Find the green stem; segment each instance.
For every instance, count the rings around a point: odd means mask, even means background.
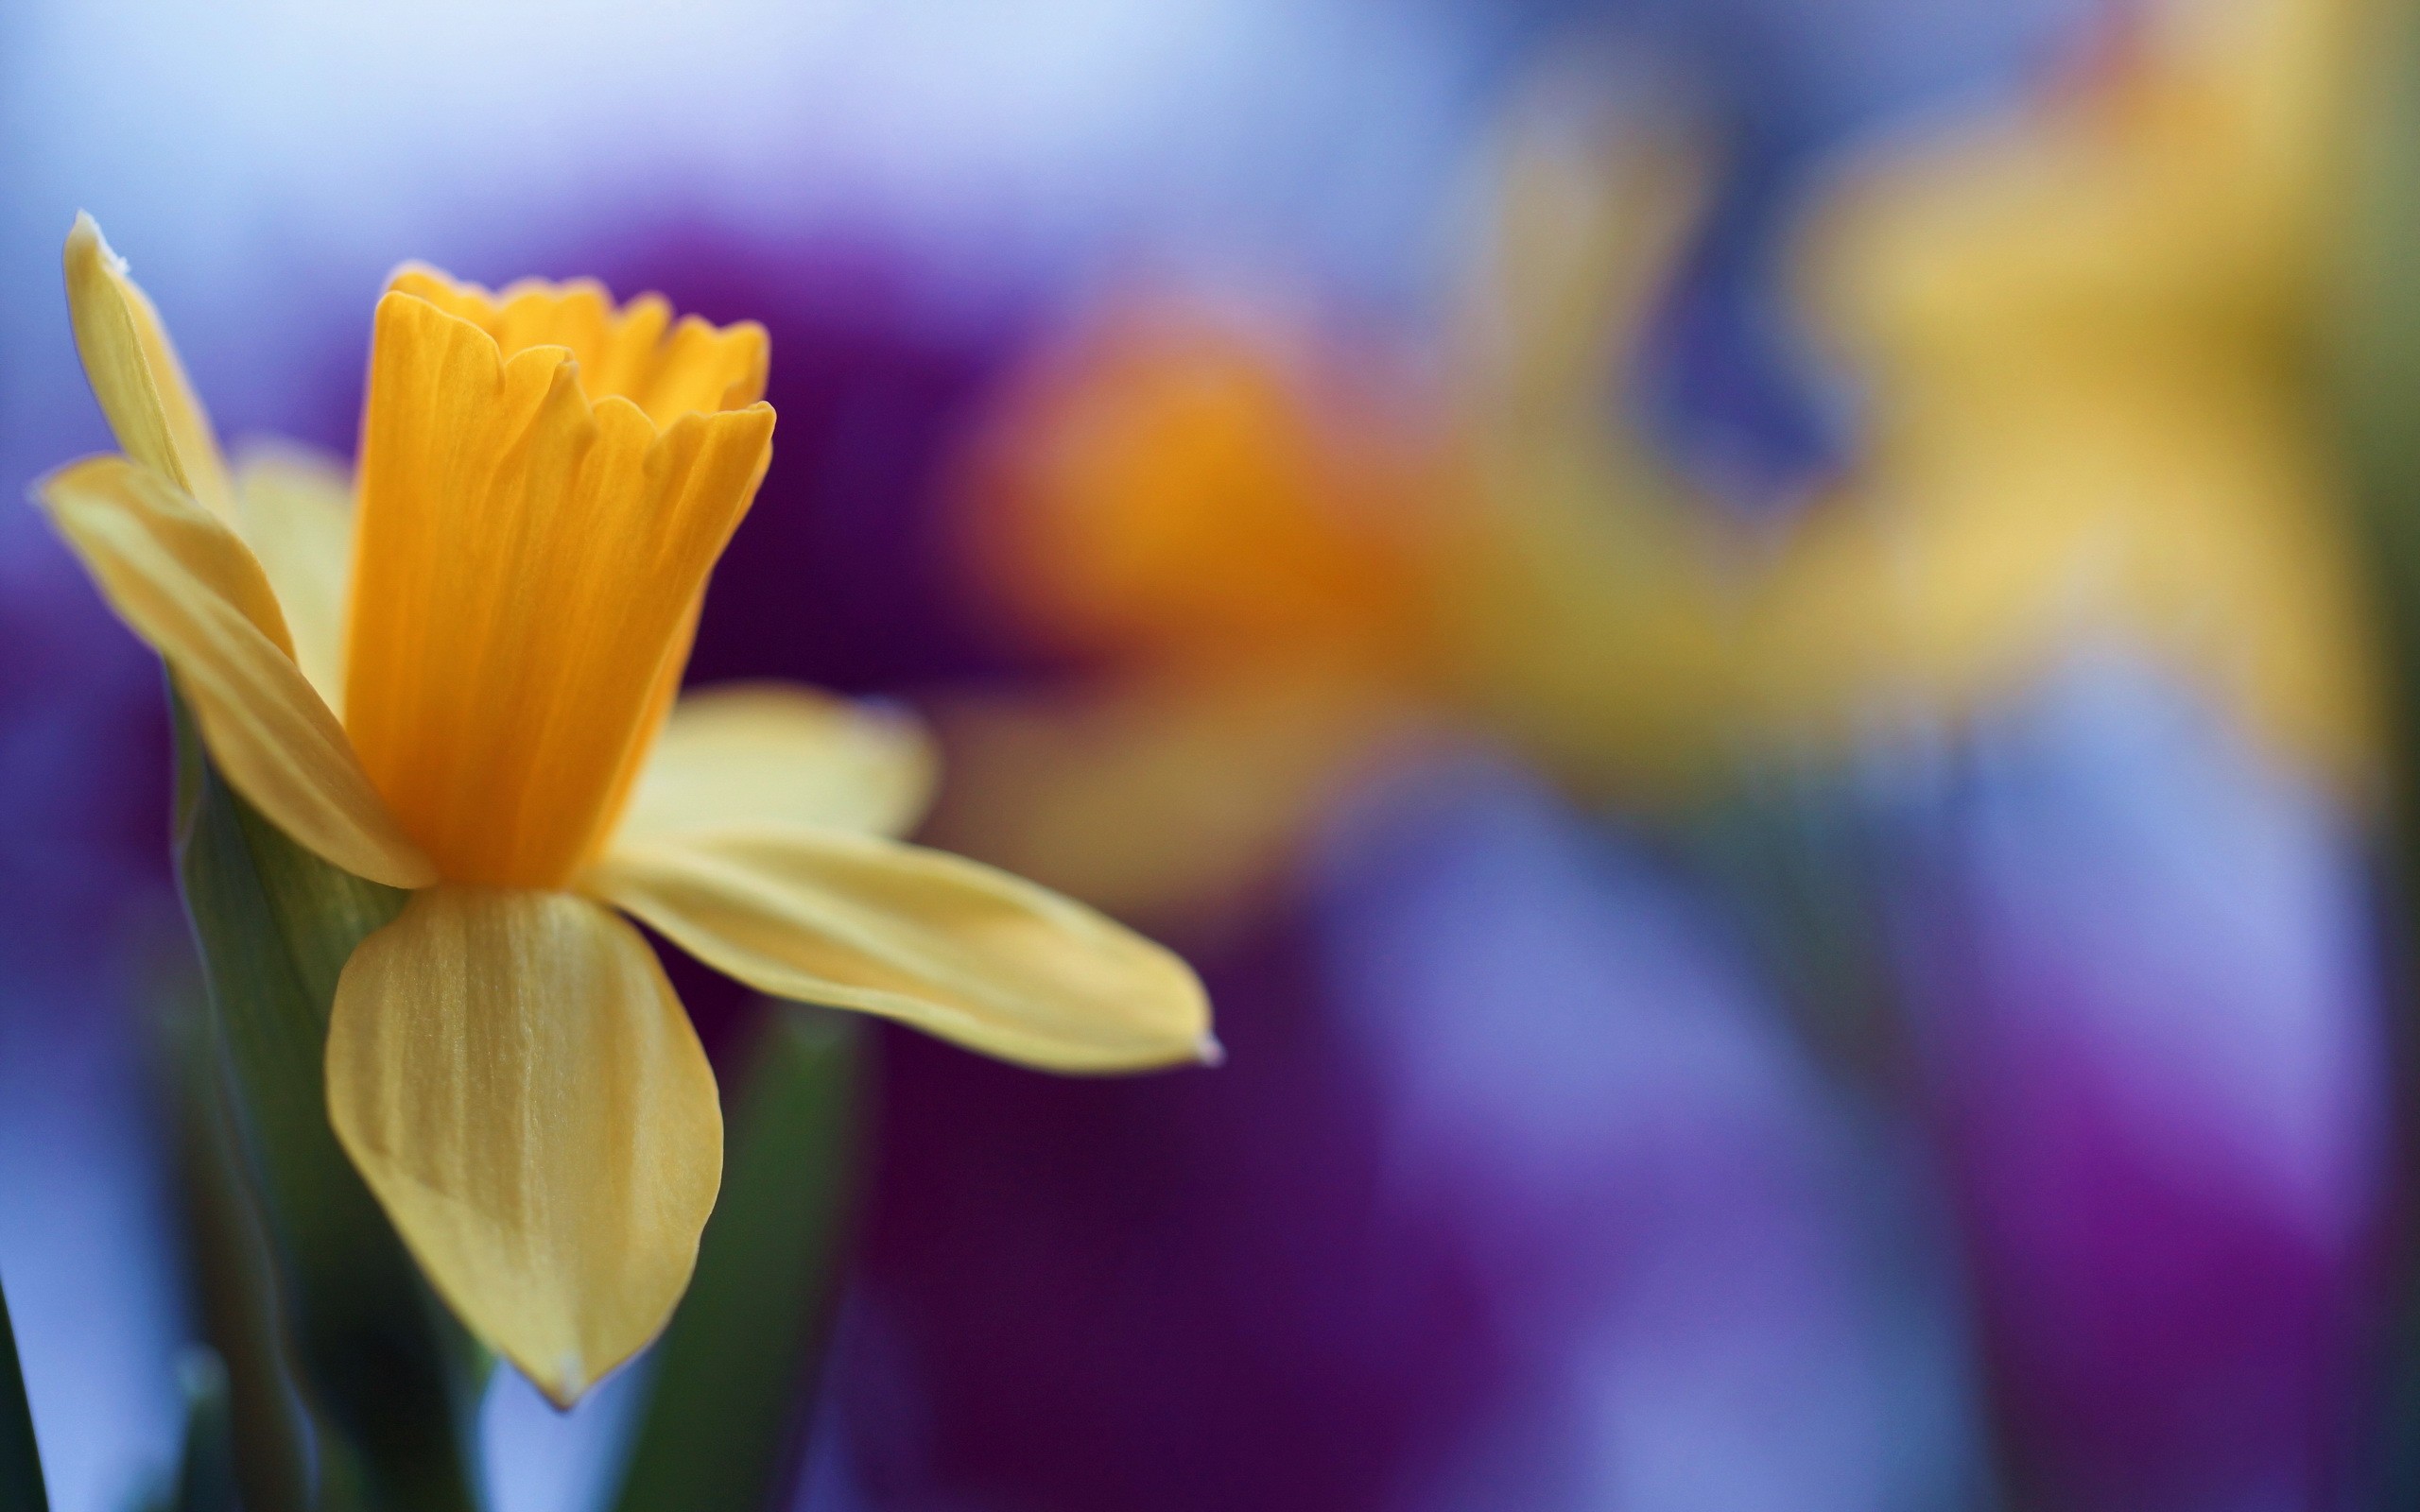
[[[336,1139],[328,1118],[322,1076],[325,1033],[338,974],[358,940],[399,914],[407,894],[354,878],[301,849],[257,814],[218,777],[181,703],[178,707],[178,856],[182,890],[202,957],[233,1106],[278,1261],[282,1310],[299,1363],[298,1376],[321,1429],[322,1504],[350,1481],[373,1512],[473,1512],[468,1447],[476,1358],[423,1282],[416,1266]]]
[[[175,1512],[244,1512],[235,1479],[233,1430],[229,1380],[216,1354],[199,1349],[184,1363],[182,1383],[186,1402],[186,1430],[174,1505]]]
[[[798,1460],[832,1306],[857,1136],[860,1068],[868,1037],[855,1018],[780,1004],[771,1008],[753,1048],[749,1077],[733,1120],[722,1192],[702,1239],[696,1276],[661,1344],[618,1503],[621,1512],[759,1512],[782,1504]]]
[[[2382,1342],[2387,1357],[2374,1493],[2380,1506],[2420,1505],[2420,1223],[2411,1184],[2420,1163],[2420,988],[2410,910],[2420,894],[2420,445],[2411,424],[2420,374],[2420,9],[2406,1],[2379,9],[2370,19],[2380,28],[2363,47],[2364,75],[2344,84],[2356,126],[2347,218],[2337,240],[2342,261],[2333,286],[2341,297],[2332,326],[2321,334],[2339,442],[2354,487],[2364,563],[2375,586],[2374,610],[2389,676],[2386,693],[2394,802],[2387,866],[2407,921],[2388,1028],[2403,1190],[2394,1264],[2397,1316]]]
[[[47,1512],[47,1497],[23,1376],[5,1296],[0,1296],[0,1354],[5,1354],[5,1370],[0,1370],[0,1512]]]
[[[278,1308],[274,1263],[261,1213],[244,1169],[244,1156],[204,1005],[181,1003],[166,1028],[174,1082],[179,1181],[194,1300],[202,1334],[223,1363],[233,1469],[246,1512],[311,1512],[313,1508],[308,1428],[298,1409]]]

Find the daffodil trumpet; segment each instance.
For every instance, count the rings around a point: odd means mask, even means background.
[[[1215,1057],[1201,987],[1176,956],[1079,904],[986,867],[901,842],[927,803],[936,764],[912,721],[799,688],[757,684],[677,696],[708,574],[750,506],[771,455],[764,330],[679,318],[651,295],[617,306],[595,283],[522,283],[494,293],[415,266],[395,274],[376,305],[357,481],[334,465],[278,455],[231,468],[155,310],[85,216],[64,251],[70,311],[87,374],[124,452],[72,463],[41,481],[35,495],[120,617],[161,655],[227,783],[297,843],[352,874],[412,891],[401,914],[357,945],[337,981],[324,1059],[331,1124],[430,1281],[471,1330],[565,1405],[659,1332],[687,1283],[720,1177],[723,1131],[713,1073],[654,954],[624,911],[709,965],[769,994],[884,1015],[999,1057],[1064,1073],[1131,1071]]]

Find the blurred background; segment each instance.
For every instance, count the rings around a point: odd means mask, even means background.
[[[2420,50],[2397,0],[819,0],[8,3],[0,26],[0,481],[108,445],[69,337],[57,249],[89,208],[160,305],[224,434],[351,449],[375,291],[407,256],[485,283],[584,274],[772,333],[773,469],[708,598],[692,680],[778,675],[904,702],[940,732],[948,776],[925,837],[1070,891],[1183,950],[1211,984],[1227,1064],[1120,1082],[1050,1079],[885,1029],[870,1067],[855,1219],[794,1504],[810,1512],[1246,1508],[2266,1512],[2411,1504],[2420,1380],[2404,1247],[2412,675],[2420,655]],[[176,1461],[179,1352],[199,1329],[157,1017],[198,980],[168,864],[169,740],[159,673],[29,508],[0,508],[0,1259],[57,1507],[124,1508]],[[627,1379],[562,1418],[508,1373],[483,1407],[497,1512],[577,1512],[603,1496]],[[711,1050],[728,1058],[756,1012],[736,989],[675,966]]]

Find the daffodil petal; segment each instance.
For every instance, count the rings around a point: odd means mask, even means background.
[[[159,472],[114,455],[74,463],[37,484],[37,496],[120,617],[165,659],[192,707],[211,753],[233,786],[299,844],[354,874],[398,886],[423,886],[436,878],[428,859],[403,834],[367,777],[338,722],[303,676],[285,645],[276,603],[258,563],[233,532]]]
[[[352,486],[349,470],[341,460],[299,448],[279,447],[251,453],[238,466],[235,487],[238,527],[272,587],[285,620],[298,665],[332,711],[342,711],[344,614],[353,541]]]
[[[211,423],[148,298],[127,275],[125,261],[112,250],[90,215],[79,214],[66,242],[63,259],[72,326],[89,381],[122,448],[129,455],[165,473],[220,519],[233,521],[233,493]]]
[[[674,704],[616,833],[627,844],[665,835],[784,823],[895,836],[911,831],[929,804],[938,768],[932,745],[920,723],[902,710],[855,702],[789,684],[752,683],[718,686],[685,696]]]
[[[624,907],[705,963],[767,993],[888,1016],[989,1055],[1053,1071],[1111,1073],[1217,1057],[1204,992],[1191,971],[1175,954],[1070,900],[972,861],[869,835],[770,825],[759,830],[668,836],[615,847],[583,882],[584,889]]]
[[[335,1000],[325,1059],[330,1115],[339,1138],[435,1286],[473,1332],[519,1366],[551,1400],[565,1407],[659,1333],[686,1287],[720,1179],[722,1127],[714,1076],[697,1037],[650,948],[632,927],[596,903],[568,894],[446,886],[417,892],[399,918],[361,942],[343,971]]]

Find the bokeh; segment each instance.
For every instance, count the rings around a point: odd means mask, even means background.
[[[1048,1077],[883,1029],[842,1286],[795,1489],[807,1512],[1132,1509],[2275,1512],[2394,1505],[2420,1491],[2406,1169],[2414,674],[2420,674],[2420,20],[2394,0],[1288,0],[298,4],[14,1],[0,11],[0,467],[11,488],[109,441],[75,361],[57,247],[89,209],[162,307],[223,433],[351,449],[376,289],[408,257],[483,282],[584,275],[771,333],[775,460],[707,599],[691,681],[781,676],[902,704],[938,732],[945,786],[922,837],[1067,891],[1181,950],[1210,985],[1225,1063],[1120,1081]],[[0,1261],[56,1507],[128,1507],[177,1461],[180,1357],[198,1332],[162,1017],[200,990],[168,863],[169,732],[158,662],[118,626],[32,507],[0,508]],[[564,1417],[504,1371],[484,1406],[496,1512],[595,1507],[641,1365]],[[758,1009],[738,988],[673,963],[711,1053],[731,1057]]]

